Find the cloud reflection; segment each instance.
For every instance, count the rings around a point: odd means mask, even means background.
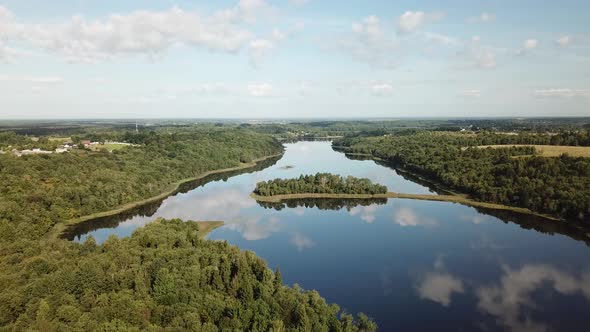
[[[360,216],[361,220],[362,220],[369,224],[374,222],[376,218],[375,214],[378,208],[378,205],[374,204],[373,205],[367,206],[363,206],[359,205],[354,207],[349,210],[349,214],[352,216]]]
[[[431,218],[419,215],[414,211],[408,207],[400,207],[394,211],[393,217],[393,221],[401,226],[434,226],[438,224],[437,221]]]
[[[459,279],[446,272],[442,256],[439,256],[434,264],[434,271],[428,272],[421,277],[416,287],[417,292],[420,298],[427,299],[447,307],[451,304],[451,297],[453,293],[463,293],[464,291],[463,282]]]
[[[251,199],[247,194],[235,187],[208,190],[207,193],[191,194],[186,194],[182,196],[176,196],[172,199],[165,200],[158,211],[157,216],[167,218],[180,218],[186,220],[222,220],[229,222],[237,218],[242,214],[241,210],[253,207],[257,205],[255,200]]]
[[[477,290],[478,308],[484,312],[495,317],[497,323],[511,331],[548,331],[548,326],[535,320],[527,312],[538,307],[540,303],[535,303],[531,296],[535,290],[548,285],[557,292],[564,295],[581,294],[590,300],[590,273],[586,273],[579,277],[568,274],[548,265],[526,265],[519,269],[512,269],[506,266],[504,268],[504,273],[499,285],[481,287]]]
[[[297,250],[301,252],[305,249],[313,247],[315,244],[312,240],[312,239],[298,232],[295,232],[291,238],[291,242],[296,246]]]
[[[266,221],[262,221],[260,216],[252,216],[254,217],[242,218],[226,223],[226,228],[240,232],[243,238],[250,241],[253,241],[265,239],[269,237],[280,230],[279,220],[274,216],[269,217]]]

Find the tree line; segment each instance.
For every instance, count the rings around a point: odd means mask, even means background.
[[[314,193],[339,194],[383,194],[387,193],[387,187],[379,184],[375,184],[370,180],[366,178],[358,178],[351,176],[344,177],[328,173],[317,173],[314,175],[301,175],[297,178],[291,179],[276,179],[257,183],[254,192],[261,196],[267,196],[291,194]]]
[[[414,172],[472,196],[476,199],[502,204],[525,207],[535,211],[554,215],[573,220],[590,221],[590,158],[564,156],[553,158],[526,155],[534,154],[530,147],[517,147],[497,149],[478,149],[465,147],[487,144],[508,144],[525,143],[517,136],[482,134],[475,135],[469,134],[464,135],[453,133],[418,132],[408,135],[395,135],[383,137],[350,137],[333,142],[347,152],[366,154],[383,159],[400,168]],[[550,142],[552,138],[543,138]]]

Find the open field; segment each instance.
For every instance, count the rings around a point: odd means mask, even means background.
[[[519,147],[534,147],[537,152],[540,156],[547,157],[557,157],[565,153],[571,156],[578,157],[590,157],[590,147],[582,146],[565,146],[543,145],[528,145],[525,144],[521,145],[488,145],[478,146],[478,148],[496,148]]]
[[[203,239],[204,238],[212,231],[217,228],[223,226],[224,222],[222,221],[196,221],[199,227],[198,234],[199,238]],[[159,223],[163,219],[159,218],[155,220],[154,219],[154,223]]]
[[[110,143],[106,143],[104,144],[91,145],[90,148],[91,150],[96,151],[103,149],[105,149],[109,151],[119,150],[129,146],[131,145],[123,144]]]

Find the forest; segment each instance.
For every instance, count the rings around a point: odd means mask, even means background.
[[[344,312],[335,304],[328,304],[316,291],[304,291],[296,285],[292,287],[284,286],[278,269],[274,272],[252,252],[241,250],[224,242],[200,240],[198,223],[175,219],[157,221],[137,230],[131,237],[121,239],[113,236],[99,246],[90,236],[83,244],[56,239],[31,243],[15,241],[14,250],[0,261],[0,288],[0,330],[5,331],[200,331],[328,331],[370,332],[376,330],[376,324],[363,314],[354,317]],[[15,238],[4,232],[0,232],[3,241]]]
[[[297,178],[291,179],[276,179],[257,183],[254,193],[261,196],[267,196],[293,194],[315,193],[336,194],[366,194],[370,195],[387,193],[387,187],[379,184],[375,184],[366,178],[358,178],[351,176],[344,177],[328,173],[317,173],[314,175],[301,175]]]
[[[110,134],[140,145],[110,152],[78,149],[68,153],[43,155],[30,155],[19,157],[9,154],[0,154],[0,227],[27,238],[38,239],[48,232],[55,224],[75,218],[112,209],[124,204],[149,198],[171,189],[178,181],[195,177],[207,171],[235,167],[258,158],[282,153],[282,145],[270,137],[239,129],[219,129],[215,130],[164,132],[127,132]]]
[[[558,216],[569,220],[590,221],[590,158],[563,156],[551,158],[537,156],[531,147],[510,147],[499,149],[482,149],[469,147],[490,144],[557,144],[588,145],[589,131],[565,132],[555,135],[503,135],[487,133],[477,134],[460,134],[445,132],[420,131],[406,134],[375,137],[348,137],[334,142],[335,147],[349,153],[365,154],[382,159],[404,170],[413,172],[482,201],[524,207],[539,212]]]

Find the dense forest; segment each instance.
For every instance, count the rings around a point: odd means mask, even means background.
[[[162,220],[139,229],[129,238],[119,239],[113,236],[100,246],[91,238],[81,244],[54,239],[46,243],[17,241],[12,245],[19,248],[0,260],[0,288],[0,330],[73,331],[218,331],[329,331],[371,332],[376,330],[376,325],[362,313],[356,318],[341,311],[337,305],[329,305],[316,291],[303,291],[296,285],[292,287],[283,286],[280,271],[272,272],[263,261],[252,252],[242,251],[224,242],[200,240],[197,223],[174,220]],[[16,239],[3,230],[0,234],[3,241]]]
[[[194,177],[211,170],[235,167],[258,158],[281,153],[282,145],[270,137],[239,129],[220,129],[203,131],[158,132],[120,133],[121,137],[140,145],[110,152],[104,151],[93,152],[82,149],[60,154],[16,156],[9,154],[0,154],[0,226],[25,237],[36,239],[44,235],[54,224],[81,216],[108,210],[124,204],[152,197],[168,190],[180,180]]]
[[[334,142],[334,146],[350,153],[368,154],[385,160],[400,168],[414,172],[472,196],[480,200],[504,204],[525,207],[535,211],[556,215],[568,219],[586,221],[590,220],[590,158],[563,156],[555,158],[535,156],[531,147],[520,147],[496,149],[480,149],[467,147],[489,144],[521,144],[530,143],[541,144],[557,142],[564,144],[572,143],[587,144],[588,132],[583,131],[575,133],[563,133],[557,136],[539,136],[537,141],[528,141],[536,135],[461,134],[437,132],[418,132],[405,135],[395,135],[376,137],[348,137]]]
[[[379,184],[375,184],[366,178],[357,178],[352,176],[344,177],[328,173],[317,173],[314,175],[302,175],[294,179],[276,179],[257,183],[254,193],[261,196],[267,196],[291,194],[314,193],[339,194],[383,194],[387,193],[387,187]]]

